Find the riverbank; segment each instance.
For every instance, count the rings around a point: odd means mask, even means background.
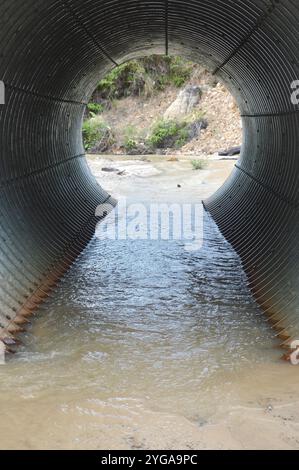
[[[132,184],[137,186],[142,180],[142,178],[153,178],[153,184],[155,184],[155,177],[159,177],[159,180],[163,179],[166,187],[177,183],[182,188],[187,192],[190,184],[195,187],[200,201],[214,193],[230,175],[238,159],[234,157],[223,158],[216,155],[208,158],[201,155],[193,158],[188,155],[183,155],[179,156],[174,155],[164,156],[157,155],[141,156],[129,156],[109,155],[100,156],[92,155],[88,155],[89,164],[93,173],[105,189],[113,193],[116,197],[122,194],[122,189],[130,192],[130,187],[133,188]],[[203,170],[194,170],[191,162],[194,160],[202,162],[203,166]],[[135,188],[133,193],[136,195]]]

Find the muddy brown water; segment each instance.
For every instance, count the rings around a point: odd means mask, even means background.
[[[239,258],[222,236],[211,219],[205,215],[204,246],[196,252],[188,252],[181,241],[137,240],[110,241],[94,239],[64,280],[55,295],[40,309],[24,339],[24,346],[0,370],[0,448],[39,449],[194,448],[299,447],[296,391],[299,371],[282,363],[274,334],[251,296]],[[93,170],[114,195],[126,195],[129,201],[147,204],[151,201],[170,203],[195,203],[213,192],[232,168],[233,162],[213,162],[206,170],[195,172],[187,162],[107,162],[94,158],[91,164]],[[100,172],[108,164],[124,171],[123,176]]]

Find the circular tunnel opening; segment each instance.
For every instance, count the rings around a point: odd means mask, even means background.
[[[242,127],[239,109],[232,95],[219,80],[202,66],[178,56],[152,55],[126,62],[115,68],[99,81],[87,105],[83,125],[83,144],[88,155],[109,155],[149,157],[153,155],[189,157],[191,162],[201,158],[206,159],[219,156],[228,158],[239,155],[242,141]]]
[[[241,158],[229,179],[217,193],[205,201],[205,205],[226,238],[240,254],[252,291],[287,348],[299,337],[297,253],[298,234],[298,159],[297,155],[298,103],[291,99],[294,81],[298,78],[298,7],[292,0],[192,1],[170,0],[136,1],[58,0],[14,2],[3,0],[0,4],[2,22],[0,48],[0,78],[5,86],[5,104],[0,106],[1,136],[1,193],[0,197],[1,237],[1,288],[0,319],[1,337],[8,347],[14,343],[14,335],[21,331],[28,318],[47,297],[92,238],[96,224],[95,209],[98,205],[112,201],[110,195],[100,188],[87,165],[81,135],[82,120],[87,101],[98,81],[99,71],[103,75],[113,66],[143,54],[178,54],[197,62],[202,62],[225,83],[237,100],[243,121],[243,144]]]

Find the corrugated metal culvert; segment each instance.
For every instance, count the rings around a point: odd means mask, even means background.
[[[131,58],[154,53],[180,54],[193,60],[202,62],[225,82],[238,101],[244,123],[244,140],[241,158],[229,180],[205,205],[227,238],[240,254],[253,291],[286,345],[299,338],[298,265],[299,256],[298,217],[298,142],[299,108],[292,96],[292,83],[299,78],[299,4],[295,0],[0,0],[0,79],[5,85],[5,105],[0,105],[0,277],[0,336],[9,346],[27,318],[47,296],[92,237],[97,220],[94,216],[96,205],[110,200],[108,194],[98,186],[86,163],[82,146],[81,127],[85,105],[101,76],[114,66]]]

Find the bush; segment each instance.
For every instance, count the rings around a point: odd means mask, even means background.
[[[204,114],[200,111],[196,111],[181,121],[178,121],[170,119],[159,119],[154,125],[151,130],[147,140],[150,145],[154,148],[162,149],[175,147],[180,148],[184,146],[188,142],[199,135],[200,131],[207,128],[208,124],[204,118]]]
[[[144,69],[138,61],[134,60],[123,64],[115,68],[103,79],[99,82],[97,90],[101,95],[103,99],[117,99],[131,95],[139,95],[144,88],[145,83],[144,76]]]
[[[178,136],[180,129],[180,125],[176,121],[172,120],[167,120],[161,119],[155,123],[152,129],[148,140],[151,145],[156,148],[165,148],[173,146],[174,141]]]
[[[125,63],[115,68],[100,81],[97,88],[97,93],[103,99],[113,100],[133,95],[139,95],[143,92],[146,96],[150,96],[155,90],[164,90],[166,86],[173,85],[180,88],[186,81],[190,79],[193,69],[193,64],[179,57],[173,57],[153,55],[139,60],[133,60]]]
[[[97,115],[102,113],[104,111],[104,107],[103,105],[98,103],[90,102],[87,106],[88,111],[93,115]]]
[[[173,147],[180,148],[186,144],[190,138],[190,134],[189,123],[186,121],[179,122],[174,120],[161,119],[155,123],[148,138],[148,141],[152,147],[160,149]]]
[[[164,90],[168,85],[173,85],[179,88],[190,79],[193,69],[193,64],[177,56],[170,57],[168,56],[163,56],[153,55],[140,60],[146,72],[155,82],[155,88],[158,90]]]
[[[126,152],[130,153],[135,150],[137,149],[138,145],[137,141],[133,139],[129,138],[127,140],[126,138],[124,145]]]
[[[193,69],[193,64],[190,62],[186,61],[180,57],[173,57],[172,59],[171,57],[170,68],[170,82],[175,86],[179,88],[183,86],[191,77],[191,76]]]
[[[206,168],[207,164],[208,163],[204,160],[196,159],[198,160],[192,160],[191,163],[195,171],[196,170],[202,170]]]
[[[123,144],[126,151],[129,155],[132,151],[136,150],[138,146],[138,142],[137,129],[133,126],[130,125],[125,129],[124,134],[124,144]]]
[[[110,128],[102,119],[97,116],[87,120],[83,124],[83,136],[84,146],[85,150],[90,151],[94,151],[103,152],[107,150],[114,142],[113,134]]]

